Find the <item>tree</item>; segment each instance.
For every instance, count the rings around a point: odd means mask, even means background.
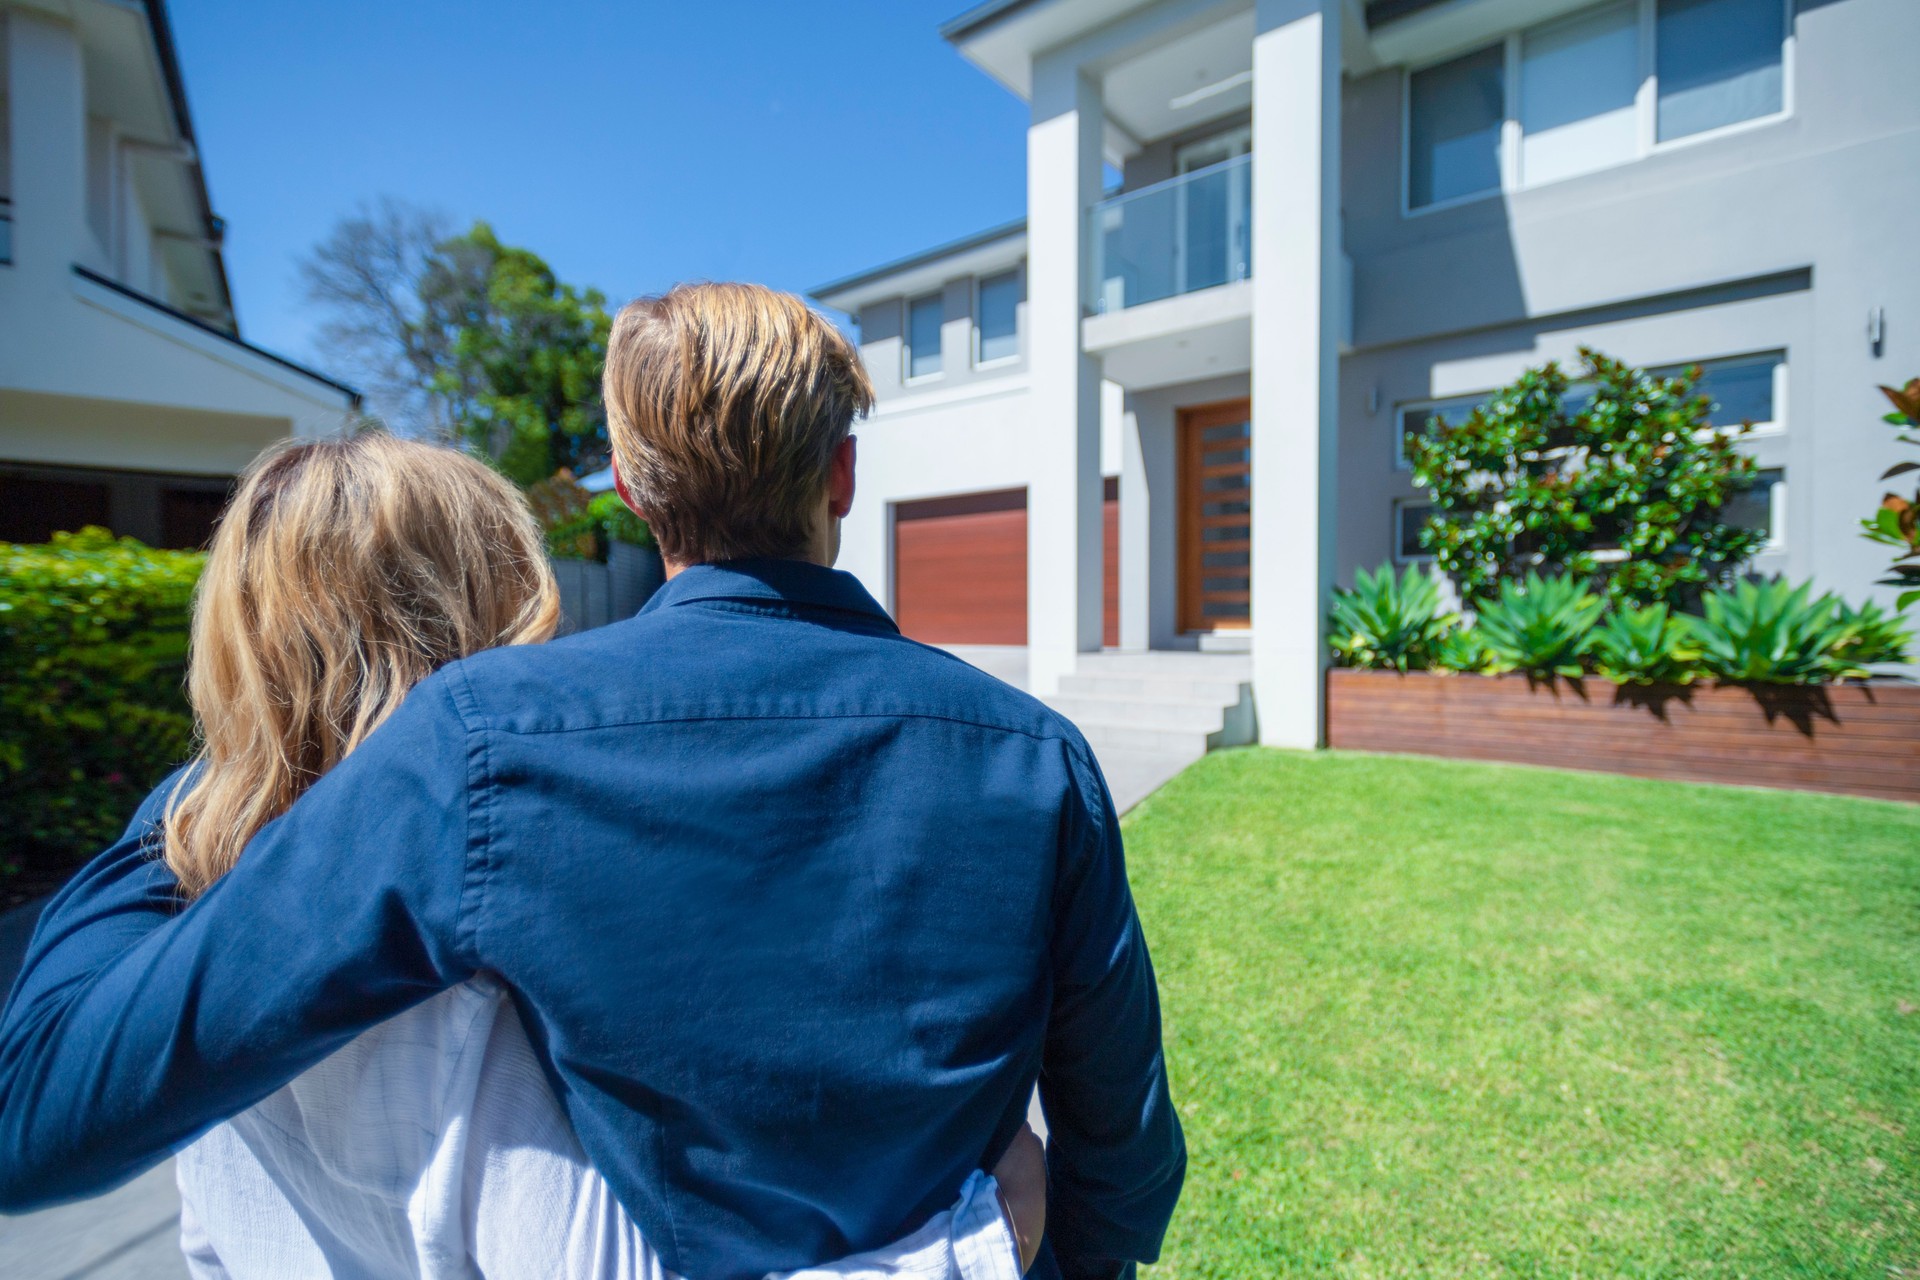
[[[306,298],[325,315],[317,336],[330,365],[357,382],[366,395],[370,413],[401,434],[450,440],[453,428],[446,401],[431,389],[436,375],[447,362],[450,347],[445,333],[427,323],[420,285],[449,231],[442,216],[389,197],[342,218],[299,264]]]
[[[442,217],[391,198],[342,219],[301,265],[308,299],[327,313],[319,334],[331,360],[362,382],[373,414],[397,432],[464,444],[488,458],[519,483],[531,484],[566,466],[581,472],[603,465],[608,453],[599,382],[610,322],[602,294],[561,283],[544,261],[531,251],[502,244],[484,221],[463,235],[450,236]]]
[[[1527,372],[1458,424],[1439,418],[1406,439],[1416,483],[1430,490],[1438,508],[1420,538],[1469,601],[1487,601],[1530,572],[1574,574],[1591,580],[1618,604],[1685,606],[1705,588],[1725,581],[1763,545],[1766,535],[1719,519],[1727,502],[1754,483],[1757,465],[1736,446],[1747,425],[1725,431],[1710,426],[1710,400],[1692,391],[1697,370],[1676,378],[1654,377],[1583,347],[1580,395],[1570,397],[1570,380],[1556,362]]]
[[[445,342],[450,354],[432,382],[461,438],[523,486],[540,480],[565,467],[578,474],[604,465],[610,451],[599,384],[611,322],[602,293],[590,288],[582,291],[559,281],[549,266],[531,251],[503,245],[485,222],[477,222],[466,235],[442,242],[422,281],[423,322],[434,330],[430,346]]]

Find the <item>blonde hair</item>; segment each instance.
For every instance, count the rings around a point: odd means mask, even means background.
[[[447,662],[492,646],[544,641],[558,624],[558,598],[539,531],[517,489],[478,461],[454,451],[372,432],[341,439],[288,443],[268,451],[247,470],[217,528],[195,598],[187,685],[202,744],[193,771],[170,799],[164,822],[164,858],[190,897],[233,868],[247,841],[371,733],[420,680]]]
[[[793,555],[805,548],[835,449],[873,402],[873,390],[852,343],[796,296],[748,284],[694,284],[624,307],[611,327],[603,390],[611,442],[622,479],[646,518],[664,556],[681,564]]]

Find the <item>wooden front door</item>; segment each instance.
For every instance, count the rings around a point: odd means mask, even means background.
[[[1184,409],[1179,413],[1179,624],[1182,631],[1245,630],[1250,623],[1250,401],[1243,399]]]

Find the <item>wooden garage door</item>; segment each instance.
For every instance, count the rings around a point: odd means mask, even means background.
[[[981,493],[896,505],[894,532],[894,614],[904,634],[928,643],[1020,645],[1027,643],[1027,521],[1024,489]],[[1103,644],[1118,644],[1118,507],[1114,481],[1108,480],[1103,513]]]

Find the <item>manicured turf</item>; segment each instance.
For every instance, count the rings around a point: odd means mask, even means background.
[[[1190,1143],[1191,1169],[1156,1277],[1469,1277],[1920,1276],[1920,806],[1356,754],[1245,750],[1210,755],[1126,820],[1131,875],[1161,982],[1173,1086]]]

